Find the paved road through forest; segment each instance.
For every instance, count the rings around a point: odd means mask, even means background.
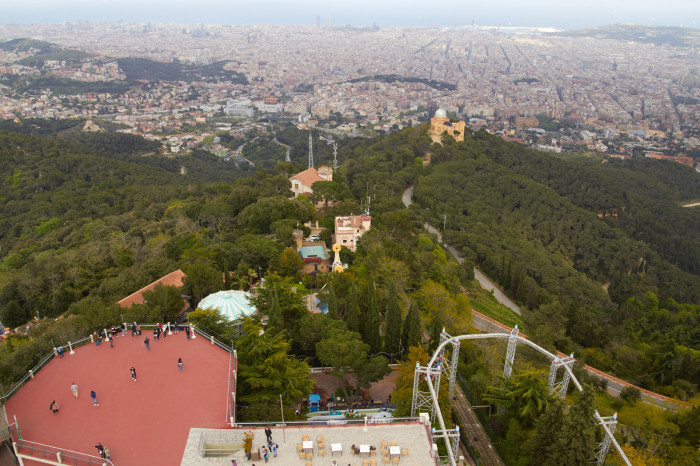
[[[513,310],[517,314],[521,315],[521,311],[518,305],[508,298],[501,290],[497,288],[495,284],[478,269],[474,267],[474,276],[485,290],[492,291],[497,301]],[[427,223],[423,226],[428,232],[436,235],[439,241],[443,246],[452,256],[456,260],[461,263],[465,260],[459,256],[458,252],[454,247],[450,246],[443,242],[441,233],[434,227]],[[402,201],[407,208],[413,203],[412,199],[414,186],[412,185],[403,192]]]

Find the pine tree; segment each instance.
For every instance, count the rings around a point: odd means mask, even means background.
[[[412,300],[408,313],[404,322],[402,338],[402,346],[406,352],[410,347],[422,345],[422,331],[420,317],[420,312],[416,300]]]
[[[346,323],[349,330],[355,332],[359,332],[360,327],[359,324],[359,317],[360,311],[359,306],[359,302],[357,290],[354,284],[351,285],[350,294],[349,307],[348,311],[344,317]]]
[[[327,315],[334,319],[339,319],[338,310],[338,305],[337,298],[333,286],[330,281],[328,284],[328,310]]]
[[[548,464],[566,466],[576,466],[593,462],[594,449],[597,445],[596,438],[597,425],[594,417],[595,405],[595,398],[592,390],[588,385],[579,395],[564,420],[561,428],[556,436],[551,454],[548,458]]]
[[[390,280],[387,304],[386,333],[385,340],[385,352],[391,354],[395,354],[400,351],[401,339],[401,329],[402,325],[401,312],[399,305],[396,287],[394,282]]]
[[[380,351],[381,347],[379,328],[379,314],[377,306],[377,299],[374,281],[371,277],[368,284],[368,306],[367,313],[364,325],[364,332],[363,339],[370,347],[371,353],[376,353]]]

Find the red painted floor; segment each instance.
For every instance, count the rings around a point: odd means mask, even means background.
[[[126,336],[116,337],[113,349],[106,342],[97,348],[94,344],[81,347],[72,356],[66,351],[64,358],[54,358],[6,404],[9,422],[16,416],[24,439],[85,453],[97,454],[94,444],[100,442],[111,450],[113,464],[131,466],[180,465],[190,427],[226,428],[229,354],[200,337],[188,341],[183,331],[155,342],[149,333],[151,350],[147,351],[143,342],[145,336],[132,338],[129,331]],[[62,407],[56,415],[48,408],[53,399]],[[79,398],[75,399],[70,389],[73,381],[79,386]],[[89,392],[96,391],[99,406],[94,408]],[[129,369],[133,364],[137,373],[137,382],[132,381]],[[183,358],[184,372],[177,368],[178,357]]]

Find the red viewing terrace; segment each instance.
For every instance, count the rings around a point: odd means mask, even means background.
[[[16,417],[24,440],[97,456],[94,445],[99,442],[109,449],[114,465],[144,466],[180,464],[191,427],[210,428],[226,428],[228,420],[230,354],[201,336],[188,340],[184,332],[155,341],[147,331],[141,337],[118,334],[112,349],[107,341],[99,346],[92,344],[78,348],[72,356],[67,349],[63,358],[55,357],[6,403],[8,421],[13,422]],[[58,413],[52,413],[48,406],[55,399],[61,407]],[[74,398],[70,387],[74,381],[79,386],[79,399]],[[96,392],[99,406],[95,407],[89,395],[92,389]],[[150,352],[143,344],[147,332],[150,343]],[[136,369],[137,381],[132,380],[130,370],[132,366]],[[183,359],[184,371],[178,368],[178,357]],[[25,465],[33,466],[41,463],[24,460]]]

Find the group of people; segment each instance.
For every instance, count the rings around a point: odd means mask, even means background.
[[[98,347],[104,339],[109,339],[111,348],[113,347],[118,327],[112,326],[110,330],[104,330],[94,334],[97,337],[95,342]],[[101,458],[107,459],[111,459],[109,450],[100,443],[95,444]],[[159,324],[154,330],[154,339],[159,340],[161,333],[166,339],[168,329]],[[135,335],[141,335],[141,327],[135,321],[131,327],[132,337]],[[53,414],[59,413],[60,405],[55,399],[50,404],[50,409]],[[80,396],[78,386],[74,381],[69,388],[76,399]],[[278,445],[271,442],[269,435],[268,437],[268,445],[269,451],[273,451],[276,457]],[[95,390],[91,390],[89,395],[93,402],[94,407],[99,406]],[[129,370],[133,381],[137,380],[135,367],[131,366]],[[185,370],[181,356],[177,362],[178,367],[180,371]],[[127,326],[122,323],[120,327],[122,336],[126,336]],[[59,357],[63,357],[64,353],[63,347],[59,346],[56,351]],[[146,348],[150,350],[148,336],[144,341]],[[190,329],[188,325],[185,329],[187,334],[187,338],[190,339]],[[173,329],[177,334],[179,329],[177,325],[174,325]],[[264,446],[265,453],[265,458],[266,462],[269,455]]]
[[[271,440],[272,432],[269,426],[266,426],[265,429],[266,438],[267,442],[267,446],[264,445],[261,450],[261,453],[265,462],[267,463],[269,459],[269,452],[273,452],[274,457],[277,457],[277,451],[280,446]]]
[[[101,458],[111,460],[110,452],[108,448],[104,447],[101,443],[98,442],[95,446],[99,453]]]

